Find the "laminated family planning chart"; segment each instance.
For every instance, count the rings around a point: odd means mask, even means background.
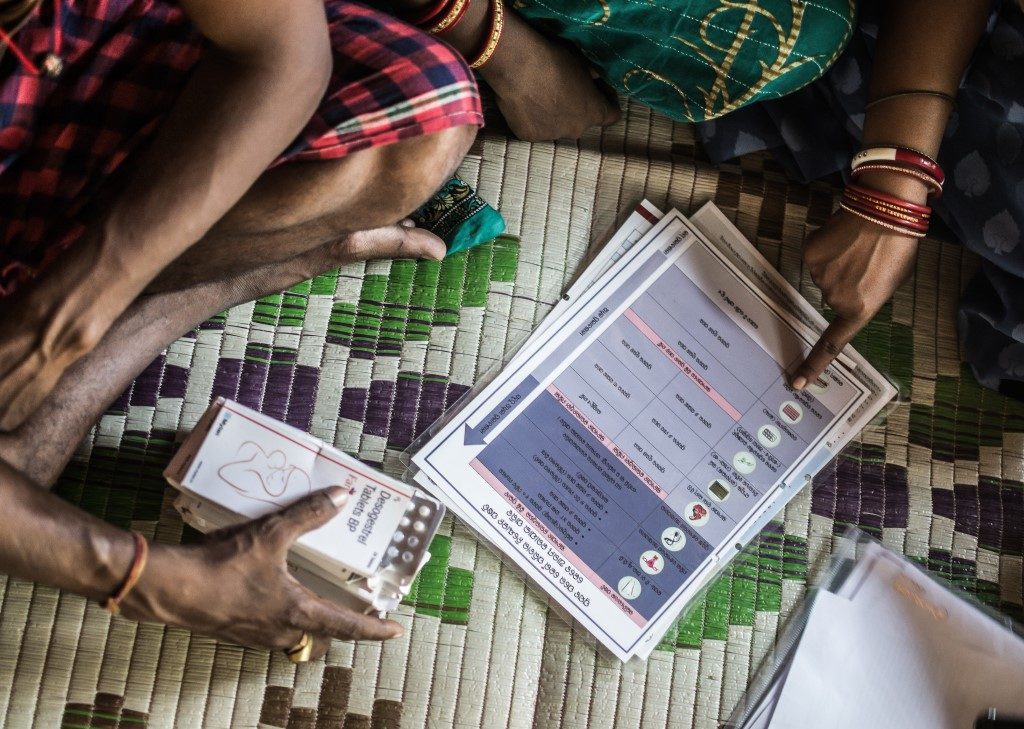
[[[571,297],[551,315],[498,376],[451,418],[412,459],[416,478],[539,584],[557,603],[619,658],[646,657],[683,609],[748,540],[893,397],[894,388],[859,356],[846,353],[803,393],[791,390],[786,375],[810,350],[819,332],[742,271],[726,246],[713,244],[676,210],[654,223],[655,215],[625,240],[612,239],[615,260],[599,262],[606,270],[570,289]]]

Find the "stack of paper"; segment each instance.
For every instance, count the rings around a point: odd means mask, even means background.
[[[777,667],[764,695],[745,714],[742,729],[862,729],[867,726],[876,729],[966,729],[992,708],[1000,715],[1024,715],[1024,641],[999,622],[922,573],[910,563],[874,542],[867,542],[854,567],[834,590],[817,591],[797,645]]]
[[[446,503],[621,659],[647,656],[688,603],[748,540],[896,394],[891,384],[850,348],[805,393],[789,389],[786,375],[808,352],[826,323],[710,203],[688,220],[676,210],[664,215],[644,202],[567,292],[563,300],[500,373],[434,430],[412,459],[414,479]]]

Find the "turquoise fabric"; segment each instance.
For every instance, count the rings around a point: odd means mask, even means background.
[[[492,240],[506,230],[506,224],[501,215],[477,195],[467,183],[454,176],[440,191],[411,216],[418,226],[434,233],[446,243],[448,256]]]
[[[850,37],[855,17],[855,0],[821,0],[812,3],[795,0],[756,0],[745,2],[726,0],[516,0],[513,6],[525,19],[550,33],[575,43],[608,83],[621,92],[676,120],[704,121],[757,101],[784,96],[821,76],[841,52]]]

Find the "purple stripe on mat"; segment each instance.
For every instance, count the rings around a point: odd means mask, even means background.
[[[812,513],[833,519],[839,527],[851,523],[870,529],[906,527],[909,510],[909,492],[906,470],[902,467],[880,463],[881,455],[876,457],[870,450],[851,448],[820,472],[813,482],[812,501]]]
[[[1020,555],[1024,550],[1024,488],[1020,482],[1010,481],[988,478],[982,478],[979,482],[980,521],[979,528],[979,545],[1009,554]]]
[[[159,396],[163,398],[184,398],[187,389],[187,385],[189,370],[178,365],[169,364],[165,366],[163,379],[160,388]]]
[[[339,417],[359,422],[363,422],[366,410],[367,392],[365,388],[351,388],[347,387],[342,389],[342,397],[339,406]]]
[[[134,383],[131,383],[109,406],[105,412],[110,413],[125,413],[128,409]]]
[[[236,399],[241,375],[242,364],[241,360],[230,358],[221,358],[217,364],[211,395],[211,402],[220,396],[230,399]]]
[[[979,479],[977,490],[979,507],[978,530],[978,541],[979,545],[995,551],[1003,551],[1007,549],[1002,543],[1004,539],[1004,530],[1014,524],[1015,535],[1018,540],[1020,535],[1019,518],[1019,512],[1016,520],[1005,518],[1003,501],[1001,493],[1001,485],[997,479]],[[1012,492],[1006,488],[1007,506],[1012,503]]]
[[[134,406],[145,406],[152,407],[156,405],[158,391],[164,365],[166,360],[165,356],[161,354],[146,367],[135,379],[131,395],[130,404]]]
[[[419,408],[416,414],[415,429],[413,436],[414,439],[442,415],[445,408],[445,394],[449,383],[432,379],[426,379],[422,383]]]
[[[956,508],[954,494],[952,490],[944,488],[931,488],[932,504],[932,511],[934,515],[948,518],[955,521]]]
[[[262,412],[278,420],[285,420],[293,379],[294,363],[297,358],[296,352],[289,350],[275,350],[272,355],[272,363],[269,367],[262,404]]]
[[[449,383],[445,399],[445,409],[449,408],[471,388],[467,386],[459,384]]]
[[[265,346],[253,343],[248,343],[244,357],[236,400],[243,405],[261,411],[261,405],[268,375],[269,366],[266,362],[270,359],[270,349]]]
[[[319,372],[317,368],[306,365],[295,365],[288,410],[285,420],[288,424],[308,432],[312,425],[312,415],[314,410],[319,381]]]
[[[392,448],[403,450],[412,442],[421,390],[421,381],[414,376],[410,377],[403,377],[401,372],[395,388],[395,406],[392,413],[387,445]]]
[[[395,382],[380,380],[373,380],[370,384],[364,427],[364,432],[370,435],[381,437],[387,436],[393,402],[395,397]]]
[[[954,517],[954,528],[958,531],[975,536],[978,536],[979,518],[978,490],[976,486],[970,485],[954,485],[953,489],[954,505],[955,512]]]
[[[883,521],[883,526],[887,528],[906,528],[908,524],[909,512],[909,487],[907,470],[901,466],[885,463],[875,466],[884,474],[885,502],[885,509]]]

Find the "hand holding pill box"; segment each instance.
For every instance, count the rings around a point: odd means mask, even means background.
[[[444,506],[425,493],[377,471],[308,434],[222,397],[211,406],[167,467],[164,477],[182,492],[175,504],[187,522],[203,532],[266,515],[318,490],[338,485],[352,492],[341,512],[329,523],[300,537],[288,557],[297,577],[322,595],[370,611],[385,612],[394,608],[408,591],[416,574],[429,558],[428,546],[444,514]]]

